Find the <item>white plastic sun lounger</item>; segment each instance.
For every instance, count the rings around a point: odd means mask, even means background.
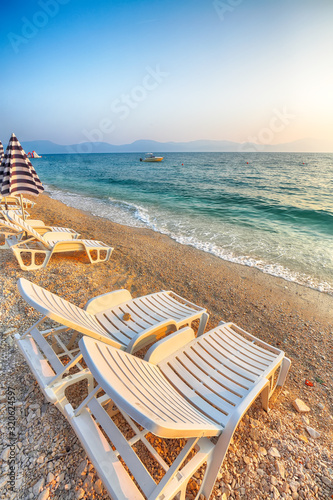
[[[42,220],[36,219],[30,219],[26,222],[41,235],[43,235],[47,232],[55,232],[68,233],[63,235],[65,236],[72,235],[71,238],[79,238],[80,234],[71,228],[55,226],[50,226],[46,225]],[[13,219],[13,215],[15,215],[23,221],[20,211],[16,211],[8,210],[9,211],[3,211],[4,216],[10,223]],[[1,224],[1,219],[0,222]]]
[[[6,208],[1,205],[0,206],[0,219],[3,219],[9,222],[11,221],[8,218],[7,213],[9,210],[9,209],[4,209]],[[18,216],[22,218],[22,211],[21,207],[15,206],[11,206],[10,208],[10,211],[14,211]],[[25,219],[29,219],[30,215],[25,209],[24,211],[24,215]]]
[[[21,199],[18,197],[10,195],[11,196],[1,197],[0,201],[0,205],[5,208],[11,208],[17,206],[21,207]],[[36,203],[28,199],[22,197],[23,207],[26,208],[33,208],[35,204]]]
[[[40,287],[21,277],[18,281],[18,288],[21,295],[29,304],[42,314],[42,318],[20,336],[16,334],[15,339],[48,401],[53,402],[62,412],[67,400],[65,396],[66,381],[86,377],[86,372],[80,365],[81,356],[76,342],[78,332],[128,352],[134,352],[185,325],[190,325],[194,320],[199,320],[198,334],[203,333],[208,319],[207,310],[190,302],[171,291],[164,291],[133,299],[128,290],[119,290],[104,294],[89,300],[83,309]],[[49,318],[62,326],[40,331],[40,326]],[[75,366],[81,371],[74,375],[68,375],[69,370]]]
[[[84,401],[74,410],[71,404],[66,404],[65,413],[95,467],[111,497],[115,500],[136,499],[167,500],[175,497],[184,499],[188,480],[206,462],[206,470],[197,498],[209,498],[235,429],[245,412],[261,393],[263,406],[267,411],[269,399],[277,385],[283,386],[290,364],[284,353],[252,336],[231,323],[225,323],[195,339],[193,329],[187,327],[152,345],[144,361],[89,337],[82,338],[79,343],[82,355],[97,384]],[[170,467],[158,452],[159,446],[158,439],[153,448],[150,432],[160,438],[183,438],[188,441]],[[120,419],[111,418],[120,412],[126,421],[126,436],[118,427]],[[143,445],[156,460],[145,463],[140,451]],[[158,466],[166,472],[157,485],[152,475]],[[275,385],[275,372],[281,368]],[[186,458],[186,465],[179,469]]]
[[[58,253],[78,251],[85,251],[91,263],[104,262],[110,259],[113,248],[103,242],[94,240],[89,240],[73,239],[71,234],[67,234],[54,232],[48,232],[43,235],[41,235],[25,221],[19,217],[12,211],[8,211],[7,215],[11,222],[20,227],[29,236],[28,239],[18,239],[14,236],[9,236],[6,241],[17,259],[22,270],[36,270],[46,267],[51,257],[54,253]],[[30,258],[29,262],[24,262],[21,255],[28,254]],[[37,263],[36,258],[43,258],[42,263]]]
[[[29,225],[42,236],[49,232],[54,232],[61,233],[64,239],[75,239],[81,235],[72,229],[60,227],[50,226],[46,226],[43,221],[39,220],[29,220]],[[0,219],[0,233],[6,238],[15,235],[18,241],[20,241],[24,235],[24,231],[21,227],[6,220]],[[0,245],[0,249],[9,249],[10,247],[6,241],[1,247]]]

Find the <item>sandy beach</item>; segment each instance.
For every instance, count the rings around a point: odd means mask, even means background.
[[[255,403],[240,424],[216,482],[213,497],[243,499],[279,498],[294,499],[333,498],[333,362],[333,297],[264,273],[256,269],[228,262],[189,246],[180,245],[168,237],[149,230],[126,227],[64,205],[46,195],[39,196],[35,209],[29,210],[31,218],[44,220],[45,224],[70,227],[81,233],[82,238],[102,240],[115,248],[109,262],[91,265],[85,255],[78,254],[53,256],[46,270],[23,272],[9,249],[0,251],[1,385],[1,460],[0,499],[48,499],[109,498],[102,484],[70,426],[60,413],[46,402],[13,340],[14,332],[21,333],[37,319],[38,314],[21,299],[16,286],[17,279],[22,276],[82,307],[91,297],[125,287],[135,297],[161,290],[172,290],[191,301],[206,308],[210,314],[208,329],[216,326],[220,320],[232,321],[261,339],[284,350],[293,363],[285,386],[267,415],[261,408],[260,399]],[[16,424],[16,490],[8,491],[8,419],[6,390],[9,386],[15,392]],[[298,413],[292,405],[297,397],[311,408],[307,414]],[[318,437],[312,437],[307,428],[317,431]],[[306,385],[305,380],[312,382],[313,386]],[[198,486],[193,484],[193,495]]]

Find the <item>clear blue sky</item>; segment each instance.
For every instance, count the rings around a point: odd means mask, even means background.
[[[1,101],[0,140],[6,145],[13,130],[21,141],[45,139],[62,144],[99,140],[115,144],[128,143],[138,139],[152,139],[162,141],[186,141],[200,139],[229,140],[243,142],[253,139],[263,143],[281,143],[309,137],[326,140],[333,147],[333,2],[329,0],[144,0],[140,1],[88,0],[18,0],[1,6]]]

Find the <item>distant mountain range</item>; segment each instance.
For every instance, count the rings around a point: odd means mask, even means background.
[[[326,142],[313,139],[304,139],[288,143],[275,145],[265,145],[250,143],[240,143],[228,141],[200,140],[185,142],[159,142],[151,140],[139,140],[129,144],[119,145],[114,145],[104,142],[87,142],[70,145],[60,145],[47,140],[41,140],[22,142],[22,146],[26,152],[34,150],[39,154],[90,153],[124,153],[128,152],[139,153],[153,152],[156,153],[179,152],[333,152],[333,147]]]

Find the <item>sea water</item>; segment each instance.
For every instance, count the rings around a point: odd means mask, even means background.
[[[333,294],[333,154],[301,153],[165,153],[162,163],[139,162],[141,153],[118,154],[88,154],[48,155],[32,160],[36,170],[52,197],[72,206],[128,226],[145,227],[167,235],[184,245],[191,245],[229,261],[257,268],[265,272]]]

